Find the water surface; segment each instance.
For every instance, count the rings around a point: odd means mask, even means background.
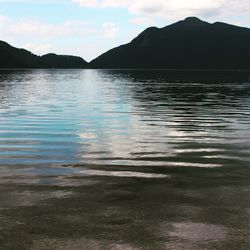
[[[206,72],[79,70],[58,70],[16,71],[0,71],[0,244],[5,249],[248,249],[250,242],[250,201],[249,197],[250,185],[250,72]]]

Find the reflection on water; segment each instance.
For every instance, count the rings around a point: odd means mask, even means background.
[[[236,164],[248,165],[249,148],[250,108],[249,102],[250,86],[248,81],[227,80],[230,75],[214,82],[206,80],[181,80],[184,76],[180,73],[180,80],[170,79],[177,76],[165,71],[154,72],[134,71],[58,71],[2,72],[0,86],[0,150],[1,164],[49,164],[53,163],[72,164],[79,163],[151,166],[211,167],[232,166]]]
[[[56,70],[38,71],[0,71],[0,245],[7,249],[248,249],[250,242],[249,234],[250,230],[249,168],[250,156],[250,72],[210,72],[140,71]]]

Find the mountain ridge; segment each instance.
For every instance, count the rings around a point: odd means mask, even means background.
[[[106,52],[90,62],[90,67],[97,68],[115,68],[127,69],[131,68],[140,69],[207,69],[250,69],[250,49],[248,45],[250,44],[250,29],[220,22],[210,23],[201,20],[195,17],[189,17],[185,19],[162,28],[152,27],[147,28],[129,43],[120,46],[112,49]]]
[[[59,68],[57,69],[63,68],[67,69],[68,68],[86,68],[88,64],[85,60],[80,57],[75,56],[61,55],[54,54],[52,53],[41,56],[36,55],[25,49],[21,48],[16,48],[4,41],[0,41],[0,68],[3,69],[14,68],[18,69],[21,68],[25,69],[27,68],[36,69]]]

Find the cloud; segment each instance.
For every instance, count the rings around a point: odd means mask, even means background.
[[[115,0],[102,0],[104,1],[100,1],[101,5],[101,7],[127,7],[131,1],[129,0],[119,0],[121,1]]]
[[[112,7],[120,7],[127,8],[130,13],[132,14],[144,16],[156,16],[166,18],[177,18],[196,15],[206,17],[224,15],[232,15],[236,13],[248,13],[250,10],[250,0],[132,0],[90,0],[70,0],[73,2],[78,4],[83,7],[105,8]]]
[[[98,6],[98,4],[97,0],[72,0],[73,3],[76,3],[83,7],[94,7]]]
[[[128,7],[131,2],[131,0],[70,0],[74,3],[76,3],[83,7],[91,7],[100,8],[117,7]]]
[[[0,0],[0,3],[22,3],[45,4],[77,4],[82,7],[97,8],[125,8],[132,14],[146,16],[157,16],[165,18],[178,18],[193,15],[208,17],[210,16],[231,15],[244,13],[248,14],[250,10],[250,0]]]
[[[132,14],[144,16],[156,16],[168,19],[169,18],[177,18],[189,16],[194,15],[208,17],[213,16],[230,15],[245,13],[249,14],[250,8],[250,0],[0,0],[0,3],[7,3],[11,2],[18,3],[49,4],[77,4],[82,7],[97,8],[125,8]]]
[[[8,17],[4,16],[0,16],[0,25],[2,25],[9,21],[10,19]]]
[[[52,51],[53,47],[51,44],[39,44],[27,43],[21,46],[21,47],[32,52],[33,53],[37,55],[43,55],[48,53]]]
[[[102,28],[103,26],[103,31],[104,37],[108,38],[112,38],[116,37],[116,35],[119,30],[119,29],[115,24],[110,22],[105,22],[107,23],[103,23]]]
[[[68,4],[69,2],[69,0],[0,0],[0,3],[23,3],[40,4]]]
[[[133,18],[129,20],[130,22],[130,23],[138,25],[147,25],[151,26],[156,24],[156,20],[152,17],[135,17],[137,18]]]
[[[0,16],[0,39],[5,41],[16,47],[22,47],[36,54],[41,55],[51,52],[59,54],[65,54],[80,55],[85,59],[90,60],[104,52],[111,47],[116,45],[116,36],[119,31],[118,27],[115,23],[109,22],[105,22],[102,24],[98,24],[94,22],[82,20],[70,20],[55,24],[53,23],[46,22],[40,19],[15,19],[5,16]]]
[[[73,21],[69,20],[62,23],[56,24],[51,24],[38,19],[26,19],[14,20],[10,18],[4,16],[0,16],[0,37],[19,37],[32,38],[36,37],[37,38],[46,39],[55,37],[80,36],[96,32],[96,30],[89,26],[89,23],[85,21]]]
[[[156,1],[152,0],[137,0],[132,3],[129,7],[129,11],[134,14],[146,15],[153,16],[164,16],[168,18],[177,17],[182,17],[192,15],[206,15],[210,13],[216,13],[219,8],[220,8],[222,0],[209,0],[205,1],[197,0],[183,0],[179,1],[173,0],[160,0]]]

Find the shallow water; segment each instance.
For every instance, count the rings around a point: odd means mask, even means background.
[[[0,71],[0,246],[4,249],[248,249],[250,245],[250,195],[250,72],[206,72],[79,70],[17,71]]]

